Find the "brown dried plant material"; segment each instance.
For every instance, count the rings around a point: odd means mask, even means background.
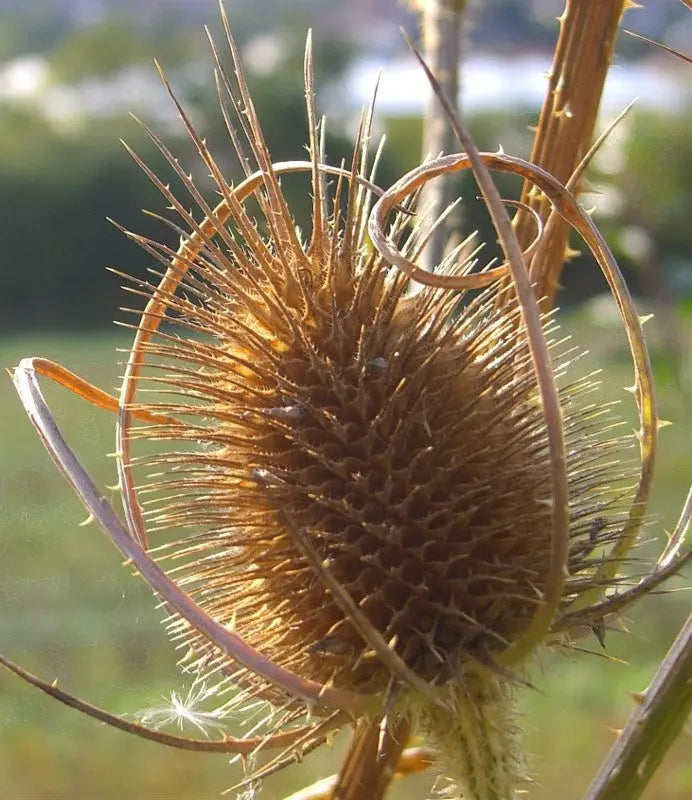
[[[598,605],[634,542],[644,513],[655,451],[656,415],[648,360],[636,314],[606,243],[559,181],[517,158],[477,152],[456,119],[451,120],[469,155],[446,156],[416,169],[384,193],[367,180],[368,115],[363,119],[350,169],[325,167],[320,149],[308,46],[305,75],[311,161],[272,163],[230,33],[237,83],[234,87],[215,49],[221,101],[246,179],[235,187],[227,182],[208,148],[171,95],[222,200],[212,208],[162,141],[150,134],[197,207],[196,214],[135,156],[177,216],[169,225],[183,237],[179,250],[130,233],[165,269],[158,286],[135,281],[132,290],[146,299],[118,401],[50,362],[26,359],[13,374],[20,396],[49,451],[96,520],[167,605],[172,639],[188,648],[187,667],[196,669],[238,708],[261,700],[267,711],[253,737],[213,745],[240,754],[277,747],[279,754],[250,777],[262,777],[301,757],[353,720],[360,732],[352,746],[382,758],[390,773],[370,762],[372,780],[383,794],[409,729],[425,734],[457,796],[473,800],[511,797],[524,772],[512,702],[531,654],[558,634],[566,646],[572,626],[598,624],[604,612]],[[555,326],[539,313],[517,242],[505,246],[516,302],[494,281],[475,297],[452,295],[442,283],[407,298],[408,264],[415,268],[425,240],[403,205],[430,177],[472,166],[487,191],[488,169],[511,170],[536,184],[585,238],[608,278],[627,328],[636,369],[634,390],[641,417],[641,468],[624,461],[634,442],[620,436],[610,409],[599,405],[593,380],[568,374],[570,351],[555,339]],[[47,374],[95,404],[118,411],[120,473],[125,525],[92,482],[59,432],[38,388],[36,374]],[[280,186],[283,172],[309,171],[313,207],[311,231],[300,234]],[[92,716],[111,722],[109,715],[15,669],[48,693]],[[451,267],[459,290],[478,285],[479,277],[458,264]],[[337,781],[356,800],[348,759]],[[137,735],[156,738],[145,726],[119,726]],[[252,196],[259,210],[251,216],[245,201]],[[242,144],[232,124],[240,124],[247,142]],[[609,598],[608,613],[618,613],[617,599]],[[325,173],[338,177],[334,187],[326,187]]]
[[[596,2],[580,0],[567,0],[563,14],[559,17],[560,29],[549,80],[549,84],[529,160],[550,173],[562,184],[566,184],[591,145],[603,88],[612,57],[619,24],[624,11],[634,5],[630,0],[600,0]],[[567,258],[570,226],[558,218],[548,229],[542,243],[530,261],[530,273],[545,310],[551,308],[559,285],[560,274]],[[543,222],[547,221],[551,211],[549,200],[535,190],[530,182],[525,182],[520,199],[538,212]],[[532,235],[532,222],[526,213],[519,210],[515,225],[517,237],[521,244],[527,243]]]

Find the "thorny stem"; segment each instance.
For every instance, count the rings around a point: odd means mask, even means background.
[[[512,691],[503,679],[482,669],[476,673],[471,669],[466,673],[464,685],[449,685],[450,699],[454,706],[454,712],[441,714],[439,710],[429,705],[419,710],[420,725],[430,739],[432,748],[438,753],[438,761],[446,779],[452,780],[445,793],[450,800],[514,800],[517,785],[524,770],[523,759],[517,744],[517,729],[514,713]]]
[[[645,694],[643,701],[636,709],[607,757],[583,800],[635,800],[640,797],[663,757],[681,730],[692,709],[692,614],[687,620],[664,659]]]
[[[0,665],[43,692],[71,708],[120,730],[148,740],[174,748],[198,752],[217,753],[232,753],[248,755],[260,749],[279,747],[284,748],[293,744],[314,726],[305,726],[268,737],[259,735],[242,739],[228,736],[215,740],[190,738],[169,734],[117,716],[59,689],[56,682],[48,683],[29,672],[0,654]],[[339,723],[335,719],[335,728]]]
[[[628,0],[601,0],[594,2],[579,0],[566,0],[565,10],[559,19],[560,29],[547,91],[529,161],[550,173],[562,184],[566,183],[591,143],[603,88],[613,52],[619,22],[623,12],[630,4]],[[559,221],[550,231],[530,262],[530,274],[536,285],[536,294],[546,310],[552,307],[565,257],[570,228],[566,222]],[[544,223],[551,214],[550,201],[535,191],[529,181],[523,187],[521,199],[539,212]],[[516,219],[516,235],[523,247],[531,236],[528,216],[520,209]]]
[[[630,606],[664,582],[675,575],[692,560],[692,548],[675,558],[665,566],[660,566],[634,586],[627,590],[612,595],[601,601],[561,615],[555,621],[552,627],[553,632],[570,631],[582,625],[595,623],[611,615],[621,615]]]

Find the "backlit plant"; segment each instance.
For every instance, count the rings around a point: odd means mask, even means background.
[[[171,96],[221,199],[213,207],[155,133],[149,134],[189,194],[179,197],[133,153],[134,157],[178,217],[168,223],[182,238],[178,251],[142,235],[126,233],[164,266],[157,285],[132,280],[130,290],[145,297],[119,398],[112,398],[52,362],[29,358],[12,375],[20,397],[50,453],[94,518],[164,601],[171,638],[185,649],[184,665],[227,710],[264,703],[258,730],[246,738],[188,739],[111,716],[1,660],[3,664],[65,703],[138,735],[183,748],[244,754],[279,753],[247,776],[254,782],[330,739],[336,730],[354,725],[357,743],[375,735],[379,764],[365,789],[345,767],[329,791],[338,798],[382,797],[395,770],[433,764],[450,796],[479,800],[512,797],[526,775],[513,703],[535,655],[548,645],[567,648],[591,628],[600,636],[605,622],[678,570],[690,555],[678,553],[690,511],[689,501],[669,546],[651,574],[620,592],[620,571],[639,535],[651,486],[658,424],[649,361],[637,314],[606,242],[567,188],[543,169],[503,153],[479,153],[449,106],[448,115],[463,152],[425,162],[385,191],[374,185],[368,158],[371,112],[363,116],[350,165],[327,166],[314,106],[310,41],[304,62],[310,160],[272,163],[225,16],[236,79],[235,86],[213,44],[221,106],[246,178],[232,186],[171,91]],[[603,271],[625,325],[634,365],[634,395],[639,413],[639,464],[627,466],[632,439],[621,434],[609,407],[598,402],[598,384],[569,367],[572,355],[537,294],[525,261],[540,246],[545,230],[535,212],[536,240],[522,253],[488,170],[519,174],[581,235]],[[479,271],[455,250],[433,275],[417,266],[430,232],[416,212],[415,193],[437,176],[472,168],[498,233],[505,262]],[[117,414],[117,457],[124,521],[107,502],[64,441],[37,386],[41,373]],[[281,189],[282,174],[308,172],[312,202],[311,230],[299,231]],[[426,751],[404,749],[412,732],[424,737]],[[222,714],[189,722],[217,726]]]

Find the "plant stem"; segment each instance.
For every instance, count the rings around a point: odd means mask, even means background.
[[[459,89],[459,66],[461,58],[461,38],[463,23],[463,13],[468,0],[422,0],[421,5],[422,48],[425,59],[449,99],[457,108]],[[456,140],[438,98],[431,92],[427,102],[423,123],[422,157],[428,156],[434,158],[443,153],[454,153]],[[452,212],[433,234],[422,256],[421,267],[432,272],[441,263],[450,238],[459,228],[458,213]],[[455,198],[451,180],[446,176],[435,182],[428,182],[421,193],[419,208],[428,213],[431,225]]]
[[[565,10],[559,19],[560,27],[549,84],[529,160],[549,172],[563,184],[567,182],[591,143],[606,76],[613,53],[618,27],[623,11],[630,5],[629,0],[566,0]],[[559,276],[566,259],[570,227],[561,219],[547,234],[531,260],[530,269],[538,297],[544,299],[545,310],[551,308],[559,283]],[[530,184],[524,183],[521,200],[537,211],[545,223],[552,210],[546,197],[533,191]],[[534,223],[527,212],[519,210],[516,221],[516,234],[523,249],[528,245],[533,235]]]
[[[398,761],[408,741],[411,731],[410,722],[405,718],[400,717],[387,724],[383,731],[370,720],[363,720],[357,723],[350,745],[340,769],[333,791],[333,797],[342,800],[382,800],[395,775]]]
[[[438,768],[450,783],[443,789],[448,800],[514,800],[517,788],[523,776],[524,766],[523,752],[519,741],[514,709],[513,689],[502,680],[484,669],[466,666],[464,686],[449,686],[449,709],[443,710],[422,698],[416,715],[421,729],[425,731],[432,749],[437,755]]]
[[[613,747],[585,796],[585,800],[635,800],[640,797],[665,754],[681,730],[692,709],[692,616],[690,615],[660,666],[641,703],[635,711]]]

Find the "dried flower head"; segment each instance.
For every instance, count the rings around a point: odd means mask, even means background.
[[[215,48],[221,104],[246,178],[232,186],[178,104],[181,117],[222,199],[212,208],[156,134],[149,133],[198,206],[202,222],[134,155],[180,219],[169,224],[183,237],[179,251],[140,235],[127,233],[165,266],[158,286],[135,281],[134,291],[147,297],[117,402],[47,361],[24,363],[14,374],[18,389],[48,447],[102,527],[139,569],[170,609],[170,635],[186,652],[186,667],[204,675],[205,694],[215,679],[217,696],[235,690],[237,706],[260,699],[266,712],[253,736],[202,743],[118,721],[119,727],[178,746],[247,752],[277,746],[281,753],[260,772],[265,774],[316,746],[351,720],[380,732],[380,751],[400,755],[410,728],[425,731],[458,795],[478,800],[511,796],[524,771],[511,706],[530,656],[547,641],[569,644],[571,631],[595,625],[680,568],[676,553],[634,589],[606,598],[643,518],[651,475],[657,425],[648,362],[637,318],[607,245],[567,191],[544,172],[508,155],[478,154],[455,119],[465,153],[426,163],[383,193],[369,181],[367,159],[370,116],[364,115],[350,167],[326,167],[315,116],[309,44],[305,62],[310,161],[273,164],[229,33],[237,80],[235,89]],[[594,380],[569,374],[570,349],[555,339],[556,325],[539,312],[529,279],[487,178],[487,168],[513,171],[530,179],[585,238],[606,273],[626,323],[636,366],[635,392],[641,415],[642,466],[639,474],[621,458],[632,441],[621,435],[609,408],[599,404]],[[417,189],[436,174],[473,167],[497,222],[508,263],[478,273],[450,258],[433,277],[415,266],[427,236],[407,205]],[[36,385],[35,371],[46,373],[97,403],[118,410],[119,470],[126,521],[124,526],[92,485],[53,423]],[[279,182],[281,174],[305,170],[311,174],[312,231],[299,232]],[[45,690],[95,716],[94,709],[34,679]],[[430,284],[412,297],[406,292],[410,276]],[[144,383],[154,394],[146,403],[136,395]],[[251,216],[244,201],[252,197],[260,212]],[[235,119],[243,129],[249,153],[234,129]],[[135,458],[130,450],[149,444],[149,452]]]

